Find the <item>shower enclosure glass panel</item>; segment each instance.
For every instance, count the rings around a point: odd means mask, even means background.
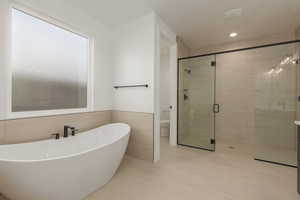
[[[213,56],[203,56],[179,59],[178,96],[178,144],[182,145],[210,150],[215,150],[215,131],[217,136],[218,143],[222,147],[237,147],[239,151],[252,154],[255,159],[264,161],[293,166],[297,166],[297,135],[294,121],[300,117],[300,76],[299,62],[300,42],[293,41],[285,43],[218,53]],[[215,116],[213,107],[218,109],[220,103],[220,112]],[[215,68],[210,64],[217,62]]]
[[[208,150],[215,150],[214,137],[214,128],[215,118],[213,110],[215,99],[215,56],[208,56],[206,57],[202,57],[179,60],[179,67],[178,71],[179,75],[179,81],[178,104],[179,108],[178,123],[178,144],[192,147],[201,148]]]
[[[299,56],[297,52],[297,46],[299,43],[290,44],[258,49],[251,51],[250,67],[254,67],[256,71],[255,85],[256,89],[255,108],[255,131],[254,135],[255,151],[255,159],[263,160],[290,165],[297,166],[297,157],[296,148],[297,142],[296,127],[294,124],[297,112],[297,71]]]
[[[298,58],[296,46],[300,44],[294,43],[290,44],[277,45],[261,48],[256,48],[245,50],[219,54],[216,57],[217,61],[216,74],[217,85],[216,86],[216,101],[220,106],[220,113],[216,115],[216,129],[217,145],[224,147],[233,147],[240,152],[251,153],[256,159],[290,165],[296,165],[296,126],[293,124],[296,116],[296,104],[297,100],[296,83],[296,73]]]

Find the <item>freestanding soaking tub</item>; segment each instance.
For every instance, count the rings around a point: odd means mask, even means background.
[[[56,140],[53,139],[36,142],[10,145],[0,145],[0,192],[12,200],[81,200],[98,189],[110,180],[118,168],[126,150],[130,133],[130,127],[126,124],[117,123],[103,126],[83,133],[78,135]]]

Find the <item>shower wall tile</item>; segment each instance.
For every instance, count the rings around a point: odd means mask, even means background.
[[[217,103],[220,104],[220,112],[216,116],[216,138],[218,142],[229,144],[250,144],[254,129],[254,119],[255,97],[255,69],[249,65],[247,53],[243,52],[231,53],[233,54],[218,55],[217,77],[216,78],[217,82],[216,89],[217,90],[216,97]]]
[[[288,150],[296,150],[295,141],[296,143],[296,135],[294,134],[296,131],[296,127],[293,123],[295,116],[295,112],[293,111],[288,112],[288,111],[284,112],[280,111],[268,111],[256,109],[256,117],[255,121],[256,125],[255,140],[256,138],[255,144],[272,148],[280,148]]]
[[[21,119],[9,120],[0,122],[0,123],[5,124],[5,130],[3,138],[1,143],[9,144],[27,142],[46,139],[50,138],[53,133],[57,133],[63,134],[63,126],[68,125],[73,126],[77,128],[82,132],[106,124],[111,123],[111,111],[100,111],[98,112],[94,112],[73,114],[52,116]],[[0,139],[1,141],[1,134]]]
[[[217,142],[233,145],[245,144],[250,145],[255,149],[254,156],[261,159],[290,164],[294,164],[296,160],[295,154],[296,150],[296,127],[293,123],[295,118],[296,110],[295,100],[296,98],[296,66],[292,64],[279,65],[283,70],[278,73],[270,73],[271,69],[279,64],[286,55],[293,55],[295,49],[295,45],[288,45],[269,48],[218,55],[217,76],[217,101],[220,105],[220,112],[216,116],[216,136]]]
[[[216,122],[215,127],[217,144],[227,144],[238,147],[240,145],[250,147],[255,156],[262,159],[286,163],[293,163],[297,160],[295,158],[296,146],[296,128],[293,123],[297,110],[297,119],[300,120],[300,102],[295,102],[296,96],[295,90],[300,97],[300,65],[284,65],[282,72],[270,75],[270,69],[279,65],[282,60],[288,55],[293,55],[296,49],[300,55],[300,45],[296,45],[287,45],[269,48],[251,50],[217,55],[216,58],[217,63],[216,70],[216,101],[220,106],[220,112],[216,116]],[[209,90],[207,83],[208,74],[198,71],[194,68],[190,76],[189,89],[195,90],[190,95],[194,101],[189,101],[185,103],[189,106],[188,114],[180,110],[183,119],[188,119],[190,122],[184,122],[186,127],[185,131],[179,130],[186,135],[190,134],[205,135],[206,131],[201,124],[207,123],[207,115],[200,114],[207,112],[199,102],[203,102],[207,101],[207,95],[203,95],[205,91]],[[191,54],[202,54],[214,52],[280,42],[295,39],[295,33],[287,34],[250,41],[229,44],[222,46],[215,46],[197,51],[191,52]],[[296,39],[300,39],[300,26],[296,34]],[[185,60],[185,66],[192,67],[191,63]],[[296,80],[295,74],[298,74],[298,79]]]
[[[152,113],[127,112],[123,111],[113,111],[112,114],[112,122],[121,122],[129,124],[131,128],[131,133],[127,151],[127,154],[134,157],[145,160],[149,161],[153,161],[153,151],[154,153],[153,144],[153,134],[154,130],[153,129],[153,125],[154,117]]]

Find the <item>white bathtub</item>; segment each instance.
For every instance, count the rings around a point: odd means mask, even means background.
[[[0,145],[0,192],[12,200],[81,200],[98,189],[110,180],[118,168],[126,150],[130,133],[130,127],[125,124],[118,123],[103,126],[78,135],[58,140],[54,139],[36,142],[10,145]]]

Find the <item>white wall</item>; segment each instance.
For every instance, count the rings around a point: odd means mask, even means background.
[[[111,37],[110,32],[107,32],[107,30],[98,30],[96,35],[95,44],[95,57],[94,55],[95,62],[94,67],[95,65],[94,72],[94,109],[98,111],[99,110],[111,110],[113,107],[112,78],[113,74],[112,59],[112,43],[110,37]]]
[[[169,50],[168,48],[166,49],[161,49],[160,62],[160,104],[161,116],[161,120],[168,120],[169,118],[169,106],[171,105],[170,100],[170,93],[171,95],[170,88],[171,90],[170,83],[170,76],[171,78],[170,71],[170,61]]]
[[[161,40],[160,35],[164,35],[170,42],[168,51],[173,53],[172,59],[168,58],[168,64],[177,69],[176,60],[178,55],[169,49],[174,45],[177,50],[176,40],[176,36],[158,16],[154,13],[150,13],[150,14],[116,28],[114,32],[114,55],[113,59],[114,63],[113,78],[113,85],[124,85],[149,84],[150,88],[134,88],[114,89],[114,97],[113,110],[152,113],[154,114],[154,139],[154,161],[158,161],[160,152],[160,132],[160,91],[161,87],[160,82],[160,44]],[[177,77],[176,74],[172,74],[171,76]],[[173,94],[169,89],[169,95]],[[171,103],[164,103],[169,105]]]
[[[172,73],[174,69],[177,69],[176,61],[177,59],[177,53],[174,54],[174,49],[178,50],[177,49],[176,38],[176,34],[169,28],[167,24],[165,24],[159,16],[155,16],[155,56],[154,79],[155,83],[154,100],[154,162],[159,161],[160,157],[160,129],[161,99],[160,95],[161,85],[161,61],[160,57],[161,57],[160,51],[163,46],[168,48],[169,54],[169,61],[171,74],[170,75],[170,80],[173,82],[178,75]],[[173,144],[174,135],[176,135],[175,131],[174,133],[175,128],[177,119],[176,114],[176,110],[177,98],[176,93],[173,93],[173,91],[177,86],[177,84],[170,86],[170,99],[171,103],[174,103],[173,107],[175,108],[171,110],[170,117],[171,117],[170,124],[170,143]]]
[[[6,101],[7,97],[6,93],[7,93],[6,89],[7,75],[6,77],[7,71],[6,67],[8,64],[8,60],[9,62],[8,56],[9,48],[8,50],[9,44],[8,42],[9,38],[9,30],[8,32],[9,26],[9,9],[8,11],[9,4],[7,0],[1,0],[0,3],[0,25],[1,23],[0,30],[0,120],[5,118],[5,114],[7,110],[6,105]]]
[[[94,110],[100,111],[101,110],[108,110],[112,109],[112,56],[111,33],[108,29],[98,22],[92,19],[74,7],[68,5],[62,1],[56,0],[50,1],[28,0],[17,0],[15,4],[23,6],[40,14],[54,19],[68,26],[93,38],[94,42],[94,58],[92,61],[94,64]],[[0,119],[4,117],[4,108],[7,107],[4,102],[3,97],[7,96],[5,94],[3,80],[5,83],[4,70],[8,67],[9,57],[5,52],[8,52],[9,45],[7,36],[9,33],[9,6],[11,1],[7,0],[0,0],[0,25],[1,23],[0,32],[0,82],[1,87],[0,98]]]
[[[73,7],[59,0],[46,1],[32,0],[15,0],[16,4],[19,4],[33,10],[33,11],[54,19],[62,23],[88,35],[94,39],[94,99],[94,111],[114,109],[124,111],[130,111],[154,113],[154,77],[155,55],[155,24],[156,18],[154,13],[149,14],[131,22],[120,26],[114,30],[110,30],[84,13],[80,12],[78,8]],[[7,55],[9,44],[4,43],[10,40],[6,38],[9,34],[9,3],[12,1],[6,0],[1,0],[0,5],[0,20],[1,24],[0,31],[0,59],[1,68],[0,81],[2,87],[0,91],[0,119],[3,118],[4,109],[6,105],[4,101],[6,94],[4,90],[5,76],[5,68],[9,67],[8,63],[9,59]],[[113,85],[126,85],[128,84],[149,84],[150,88],[132,88],[116,90],[112,89]]]
[[[154,104],[153,99],[154,89],[153,85],[155,51],[154,47],[155,45],[155,35],[154,30],[155,18],[153,13],[150,14],[116,28],[114,32],[114,54],[113,85],[126,85],[145,84],[149,84],[149,88],[132,88],[116,89],[113,91],[114,95],[114,102],[113,106],[114,110],[153,113],[154,111]]]

